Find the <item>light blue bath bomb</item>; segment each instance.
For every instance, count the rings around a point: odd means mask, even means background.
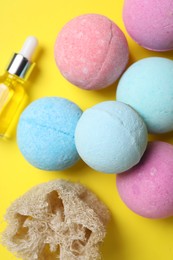
[[[75,104],[67,99],[55,97],[46,97],[37,100],[32,103],[25,109],[20,118],[19,123],[17,129],[17,143],[20,150],[26,160],[36,167],[45,170],[62,170],[71,166],[75,164],[79,160],[79,156],[75,146],[74,137],[75,129],[78,121],[82,113],[81,109]]]
[[[84,161],[92,168],[98,171],[108,173],[120,173],[130,168],[138,163],[146,148],[147,144],[147,130],[145,124],[139,115],[129,106],[120,102],[108,101],[100,103],[85,111],[79,120],[76,128],[75,137],[76,146],[79,154]]]
[[[152,57],[143,59],[135,63],[125,72],[120,81],[117,90],[116,96],[118,101],[124,102],[128,104],[134,108],[141,116],[144,120],[148,128],[148,131],[152,133],[165,133],[173,130],[173,61],[169,59],[156,57]]]

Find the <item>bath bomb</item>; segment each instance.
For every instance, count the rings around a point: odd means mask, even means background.
[[[75,141],[78,152],[82,159],[92,168],[98,171],[108,173],[120,173],[133,166],[138,163],[146,148],[147,142],[147,130],[145,124],[139,115],[129,106],[120,102],[112,101],[107,101],[98,104],[86,110],[81,117],[78,122],[75,133]]]
[[[164,218],[168,217],[173,216],[173,145],[163,142],[156,141],[148,144],[148,146],[139,164],[135,166],[131,169],[122,174],[117,176],[116,182],[118,191],[120,196],[124,202],[131,210],[144,217],[151,218]]]
[[[69,81],[80,88],[90,90],[95,89],[93,90],[104,88],[108,86],[118,79],[118,78],[124,70],[128,61],[129,55],[128,45],[125,37],[123,33],[116,24],[104,16],[96,14],[86,14],[77,17],[67,23],[60,32],[56,40],[54,51],[56,63],[63,76]]]
[[[26,160],[36,167],[45,170],[62,170],[71,166],[75,164],[79,160],[79,156],[76,149],[75,145],[74,136],[76,126],[79,119],[82,113],[81,109],[75,104],[67,99],[55,97],[44,97],[46,98],[41,98],[31,103],[24,111],[19,119],[19,123],[17,129],[17,143],[20,150]]]
[[[128,104],[134,108],[141,116],[144,120],[148,128],[148,131],[152,133],[165,133],[173,130],[173,61],[169,59],[156,57],[150,57],[138,61],[129,67],[120,80],[118,85],[116,97],[118,101],[124,102]]]
[[[173,48],[173,1],[171,0],[154,0],[150,1],[132,0],[125,0],[123,12],[123,17],[126,28],[131,37],[142,46],[148,49],[159,51],[163,51],[172,50]]]

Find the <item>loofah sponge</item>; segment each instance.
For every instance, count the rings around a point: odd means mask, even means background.
[[[2,233],[2,243],[12,252],[23,259],[28,260],[50,260],[58,259],[63,260],[89,260],[100,259],[99,246],[106,234],[106,226],[109,220],[110,216],[106,207],[97,197],[81,184],[73,183],[63,180],[57,180],[39,185],[33,188],[18,199],[9,207],[5,218],[8,223],[6,230]]]

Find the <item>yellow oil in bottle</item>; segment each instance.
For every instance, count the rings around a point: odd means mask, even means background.
[[[25,86],[26,82],[24,79],[22,79],[15,75],[12,75],[7,72],[6,71],[4,75],[0,77],[0,137],[5,139],[10,138],[13,134],[15,128],[14,125],[16,125],[20,114],[21,112],[27,104],[28,102],[28,96],[25,90]]]
[[[25,89],[28,78],[35,64],[31,62],[31,58],[36,47],[38,43],[36,38],[32,36],[28,37],[19,53],[15,53],[6,71],[0,78],[0,138],[7,139],[13,135],[19,116],[24,108],[28,103],[28,96]]]

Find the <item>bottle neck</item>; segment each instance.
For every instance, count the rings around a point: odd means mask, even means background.
[[[33,64],[25,57],[21,54],[17,54],[15,53],[8,67],[7,66],[7,71],[10,75],[14,75],[21,79],[25,80],[28,79],[29,76],[33,68]]]

